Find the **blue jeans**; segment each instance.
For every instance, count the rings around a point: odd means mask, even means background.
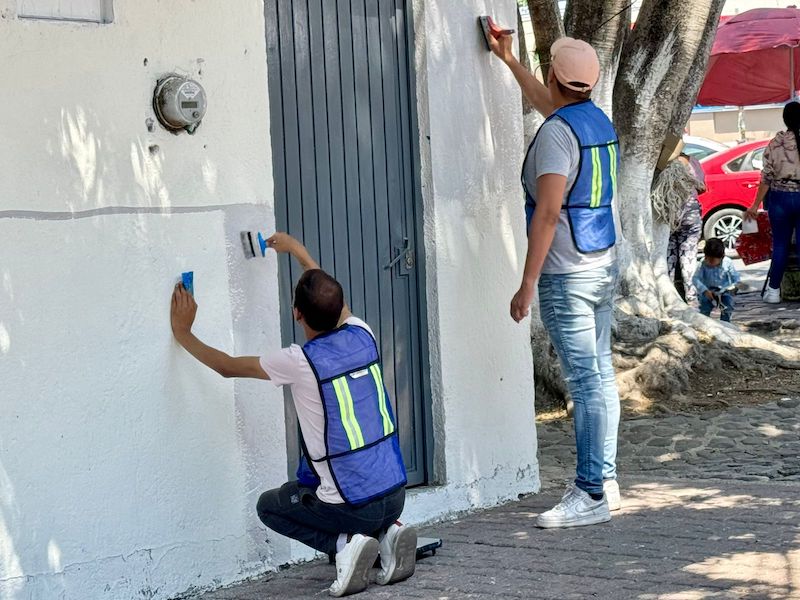
[[[723,293],[720,298],[721,302],[720,307],[720,320],[730,323],[735,304],[734,295],[730,293]],[[699,296],[700,302],[700,311],[703,315],[708,316],[716,305],[716,303],[706,297],[704,293]]]
[[[769,286],[775,290],[780,288],[787,264],[790,247],[793,234],[800,224],[800,192],[787,192],[770,190],[767,199],[768,211],[772,233],[772,258],[769,276]],[[798,245],[798,255],[800,258],[800,234],[795,241]]]
[[[603,479],[616,479],[617,434],[620,415],[620,402],[612,363],[611,334],[614,295],[618,270],[614,264],[604,267],[571,274],[541,275],[539,283],[540,308],[542,319],[561,362],[562,371],[574,405],[574,423],[577,451],[576,486],[590,494],[603,494]]]

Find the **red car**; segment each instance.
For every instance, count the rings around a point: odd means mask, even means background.
[[[770,140],[762,140],[741,144],[729,149],[711,155],[700,161],[706,178],[707,191],[699,196],[703,220],[703,238],[708,239],[714,237],[721,239],[728,248],[734,248],[736,240],[740,235],[744,211],[753,203],[760,181],[760,171],[763,165],[763,153]]]

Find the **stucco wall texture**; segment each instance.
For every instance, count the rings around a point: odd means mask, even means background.
[[[448,498],[439,504],[463,510],[507,500],[539,488],[534,421],[534,392],[529,325],[513,323],[509,315],[509,303],[521,280],[526,241],[519,174],[524,150],[520,92],[510,72],[485,49],[476,25],[477,15],[492,14],[500,23],[516,23],[516,4],[512,1],[417,0],[414,4],[418,51],[417,61],[426,246],[429,267],[427,282],[437,467],[445,472],[449,489],[437,491]]]
[[[246,229],[275,230],[264,28],[262,1],[116,0],[111,25],[75,24],[16,19],[16,0],[0,0],[0,162],[5,168],[0,183],[0,600],[160,599],[226,585],[313,555],[307,548],[266,531],[254,514],[258,494],[285,481],[287,463],[283,395],[265,382],[224,380],[192,359],[173,341],[169,327],[169,296],[182,271],[193,270],[199,308],[196,331],[201,339],[235,355],[259,354],[280,346],[277,264],[273,258],[243,261],[238,232]],[[414,0],[418,100],[435,465],[431,486],[410,491],[404,520],[422,523],[538,490],[529,328],[508,318],[508,303],[519,282],[525,238],[518,178],[522,139],[519,95],[512,78],[482,48],[474,18],[491,10],[502,22],[514,22],[514,1]],[[152,91],[158,79],[171,71],[198,79],[208,94],[208,112],[196,135],[173,135],[157,125],[149,132]]]
[[[270,544],[253,508],[260,492],[286,480],[283,396],[269,385],[225,380],[196,362],[173,341],[169,325],[169,296],[182,271],[193,270],[199,310],[196,331],[206,342],[236,354],[257,354],[280,345],[276,261],[244,261],[238,240],[239,229],[274,229],[263,13],[261,1],[213,2],[139,0],[115,2],[115,22],[104,26],[15,19],[16,2],[0,0],[0,116],[2,177],[0,181],[0,529],[0,599],[165,598],[191,589],[229,583],[302,555],[274,535]],[[158,79],[171,71],[198,79],[208,92],[208,112],[196,135],[173,135],[157,125],[148,132],[153,87]]]

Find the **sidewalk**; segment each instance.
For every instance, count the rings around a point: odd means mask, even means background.
[[[573,470],[569,423],[540,424],[543,492],[520,501],[424,529],[421,534],[442,537],[445,545],[435,555],[419,561],[414,578],[388,588],[373,585],[356,598],[493,598],[686,600],[715,599],[800,599],[800,445],[800,400],[786,401],[693,416],[639,419],[622,422],[620,460],[623,508],[609,524],[571,530],[539,530],[533,526],[534,517],[559,500],[561,482]],[[256,582],[204,595],[201,600],[249,600],[325,597],[334,572],[326,562],[321,561],[288,569]]]

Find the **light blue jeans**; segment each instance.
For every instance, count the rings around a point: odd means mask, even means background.
[[[562,372],[574,405],[573,415],[577,450],[576,486],[590,494],[603,494],[603,479],[615,479],[618,427],[620,415],[620,405],[611,352],[611,334],[614,295],[617,277],[617,265],[604,267],[571,274],[541,275],[539,282],[539,293],[541,317],[561,362]]]

